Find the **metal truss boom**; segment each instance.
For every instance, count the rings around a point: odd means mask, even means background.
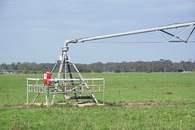
[[[187,41],[193,32],[195,28],[195,22],[188,22],[186,23],[182,23],[174,24],[158,27],[146,29],[137,30],[133,31],[131,31],[120,33],[106,35],[91,37],[83,38],[71,40],[66,40],[65,42],[65,46],[66,46],[70,43],[80,43],[89,41],[105,39],[110,38],[123,36],[130,35],[138,34],[142,33],[155,32],[155,31],[159,32],[160,35],[168,42],[174,42],[171,40],[175,38],[181,40],[178,42],[187,42]],[[182,39],[177,35],[179,35],[184,31],[187,29],[189,28],[187,27],[194,27],[186,40]],[[183,28],[181,27],[186,27],[185,29],[180,32],[176,35],[170,33],[166,31],[165,30],[177,28]],[[167,34],[171,36],[173,37],[169,40],[168,40],[163,36],[162,35],[160,32],[166,33]]]

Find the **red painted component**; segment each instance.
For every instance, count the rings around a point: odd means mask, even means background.
[[[51,85],[52,83],[52,82],[48,80],[52,78],[52,74],[48,72],[47,71],[44,75],[44,84],[47,85]]]

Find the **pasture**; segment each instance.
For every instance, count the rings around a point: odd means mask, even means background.
[[[94,130],[103,129],[122,129],[126,130],[133,129],[175,129],[186,130],[195,129],[195,73],[89,73],[82,76],[85,78],[105,78],[106,82],[106,90],[105,97],[106,105],[104,106],[79,107],[70,105],[55,105],[50,107],[42,106],[25,106],[26,100],[26,77],[42,77],[42,74],[0,74],[0,125],[2,130],[13,129],[79,129],[96,129]]]

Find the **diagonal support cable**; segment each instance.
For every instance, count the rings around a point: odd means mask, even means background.
[[[158,30],[155,31],[167,42],[169,42],[169,41],[164,35],[163,36],[159,30]]]
[[[187,41],[181,38],[176,35],[174,35],[166,31],[162,30],[160,30],[160,31],[169,35],[173,37],[167,41],[170,42],[171,42],[171,39],[176,38],[180,40],[181,41],[185,42]]]

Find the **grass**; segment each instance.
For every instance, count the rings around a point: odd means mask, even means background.
[[[195,129],[195,73],[101,73],[99,74],[83,74],[83,77],[103,77],[106,81],[106,94],[105,98],[107,105],[100,107],[95,106],[79,108],[79,107],[68,105],[56,105],[51,107],[39,106],[30,106],[26,108],[17,105],[26,103],[26,77],[42,77],[42,74],[9,74],[11,75],[6,74],[0,75],[0,123],[1,129],[43,129],[96,129],[94,130],[103,129],[145,129],[175,129],[186,130]],[[127,105],[130,103],[145,103],[141,105]]]
[[[86,107],[82,108],[72,107],[66,107],[62,107],[46,108],[30,108],[26,109],[22,108],[5,108],[0,110],[1,112],[0,119],[2,119],[0,124],[2,129],[128,129],[172,129],[194,129],[194,108],[189,106],[173,107],[153,107],[155,108],[137,107],[132,108],[124,107],[116,107],[111,106],[101,107]]]
[[[181,101],[185,101],[189,102],[194,101],[195,83],[195,73],[141,73],[112,73],[110,74],[99,74],[98,76],[104,77],[106,80],[106,100],[109,102],[125,102],[138,101],[142,102],[144,101],[165,102],[169,101],[174,102]],[[170,94],[167,93],[170,92]]]

